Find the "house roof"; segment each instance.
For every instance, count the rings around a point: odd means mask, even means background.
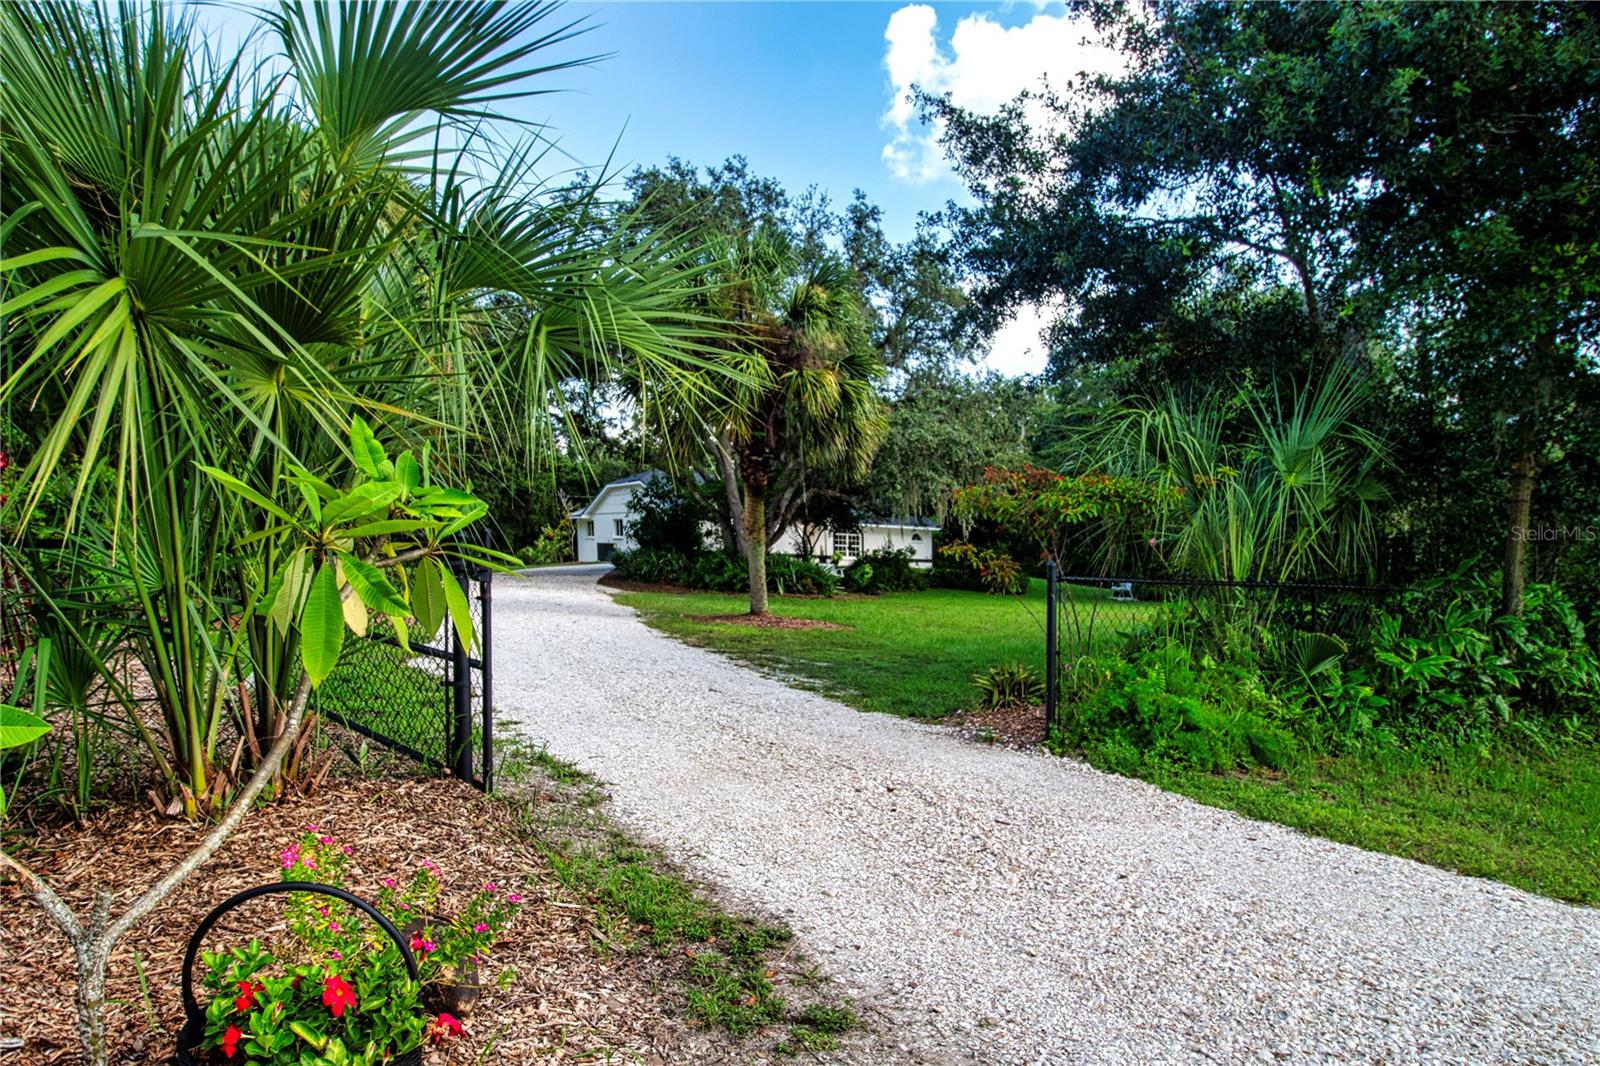
[[[664,472],[657,469],[650,469],[625,476],[614,480],[602,486],[585,506],[572,512],[569,517],[580,518],[587,516],[604,496],[613,489],[628,486],[649,484],[659,478],[668,477]]]
[[[930,518],[917,516],[892,516],[887,518],[862,521],[862,526],[875,526],[887,528],[926,529],[937,531],[943,528]]]

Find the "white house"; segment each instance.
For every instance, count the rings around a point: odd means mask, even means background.
[[[913,566],[931,567],[934,536],[941,528],[925,518],[908,517],[862,523],[857,531],[839,532],[791,527],[770,546],[771,552],[794,555],[809,554],[821,561],[849,565],[858,555],[884,548],[910,549]],[[629,531],[629,506],[635,492],[655,478],[667,476],[659,471],[643,471],[606,484],[585,507],[572,512],[576,543],[576,556],[579,562],[608,561],[615,552],[632,550],[636,546]]]

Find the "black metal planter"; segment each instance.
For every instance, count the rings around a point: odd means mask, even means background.
[[[315,882],[287,881],[255,886],[241,891],[219,904],[201,922],[190,939],[185,954],[181,976],[181,992],[185,1014],[185,1023],[178,1036],[175,1059],[177,1066],[203,1066],[199,1056],[206,1026],[205,1013],[196,1000],[192,984],[192,971],[205,936],[224,915],[237,906],[263,895],[292,892],[311,892],[336,898],[353,906],[377,923],[398,947],[411,980],[420,981],[419,969],[410,948],[394,925],[368,902],[343,889]],[[421,1066],[421,1046],[390,1059],[391,1066]]]

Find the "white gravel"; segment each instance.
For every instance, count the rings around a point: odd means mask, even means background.
[[[1600,912],[1262,824],[1069,761],[976,745],[937,728],[854,710],[654,633],[592,583],[603,568],[573,568],[496,581],[495,659],[500,716],[611,784],[615,817],[643,837],[656,841],[735,900],[785,917],[826,971],[892,1016],[891,1036],[912,1059],[992,1064],[1209,1062],[1600,1063]]]

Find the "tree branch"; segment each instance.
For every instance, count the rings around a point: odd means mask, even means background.
[[[151,911],[172,891],[214,854],[242,822],[265,787],[275,776],[287,753],[297,737],[300,723],[311,690],[310,677],[302,675],[282,731],[263,761],[230,806],[228,812],[199,845],[192,850],[162,878],[131,904],[104,932],[109,945],[122,936],[132,925]]]
[[[13,872],[24,885],[28,892],[74,945],[84,938],[83,929],[70,908],[62,898],[30,868],[7,853],[0,851],[0,865]]]

